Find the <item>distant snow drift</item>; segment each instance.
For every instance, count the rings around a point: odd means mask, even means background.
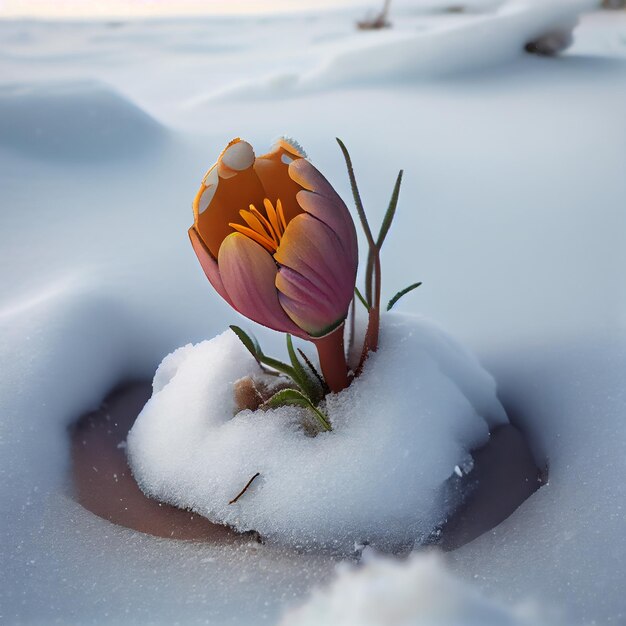
[[[268,412],[235,411],[232,384],[241,377],[261,374],[257,364],[230,330],[211,341],[181,348],[164,359],[155,376],[153,394],[128,437],[129,460],[135,476],[145,493],[244,531],[253,530],[276,542],[298,546],[320,546],[341,551],[353,550],[355,542],[368,542],[390,550],[424,540],[458,502],[443,487],[457,465],[471,467],[470,451],[487,440],[490,427],[508,420],[495,394],[495,383],[472,356],[438,328],[420,318],[397,314],[383,315],[381,348],[368,359],[364,372],[346,391],[327,397],[326,410],[335,431],[309,437],[297,426],[304,409],[284,407]],[[261,475],[237,503],[228,504],[257,471]]]
[[[344,52],[329,60],[317,70],[302,78],[301,85],[305,89],[320,85],[324,87],[353,84],[367,84],[436,76],[480,69],[509,62],[522,54],[526,44],[555,32],[571,33],[576,24],[579,13],[595,4],[589,0],[519,0],[506,3],[495,13],[476,16],[455,25],[441,27],[425,33],[401,33],[377,44],[364,45]]]
[[[0,146],[34,157],[74,160],[87,158],[95,160],[133,156],[156,148],[166,136],[166,131],[152,118],[125,98],[103,84],[92,81],[69,81],[0,85]]]
[[[347,86],[376,85],[426,79],[474,71],[509,63],[522,55],[527,44],[539,42],[538,50],[557,52],[571,43],[571,35],[581,13],[592,8],[598,3],[594,0],[511,0],[500,5],[492,12],[465,15],[460,19],[450,19],[424,29],[417,23],[411,28],[405,27],[370,33],[355,33],[348,37],[340,48],[311,70],[300,74],[296,73],[276,72],[254,80],[224,87],[215,92],[192,99],[188,104],[193,107],[210,100],[237,98],[243,95],[253,97],[269,97],[277,91],[298,94]]]

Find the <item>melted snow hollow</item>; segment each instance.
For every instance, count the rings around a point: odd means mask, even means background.
[[[211,340],[180,348],[165,358],[154,376],[153,393],[128,437],[129,460],[138,483],[149,496],[198,512],[215,522],[227,524],[240,531],[254,530],[273,541],[298,546],[316,546],[344,550],[364,541],[390,550],[425,539],[457,503],[444,486],[456,466],[467,463],[471,450],[486,442],[491,427],[508,420],[496,396],[494,381],[471,354],[431,323],[411,315],[389,314],[383,317],[380,350],[369,358],[361,376],[344,392],[327,397],[324,407],[334,431],[310,437],[299,426],[308,415],[303,408],[283,407],[266,412],[245,410],[237,414],[232,384],[242,377],[261,374],[258,365],[230,330]],[[236,503],[228,504],[256,472],[260,475]]]

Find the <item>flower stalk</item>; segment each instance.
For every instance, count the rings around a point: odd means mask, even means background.
[[[348,370],[345,353],[344,344],[344,324],[340,324],[342,325],[324,337],[313,340],[318,352],[321,370],[325,380],[331,391],[336,393],[341,391],[349,385]]]

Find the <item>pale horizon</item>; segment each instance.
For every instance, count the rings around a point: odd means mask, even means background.
[[[0,0],[0,18],[84,19],[89,18],[128,18],[190,16],[200,15],[261,14],[307,11],[313,9],[329,9],[371,4],[374,8],[379,5],[378,0],[314,0],[183,0],[179,2],[172,0],[110,0],[106,1],[90,0]]]

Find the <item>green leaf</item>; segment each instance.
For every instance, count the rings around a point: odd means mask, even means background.
[[[293,389],[283,389],[275,394],[263,404],[264,407],[275,408],[287,405],[300,406],[311,410],[314,414],[323,431],[331,431],[332,429],[327,417],[316,407],[313,404],[304,394],[297,390]]]
[[[239,327],[235,325],[230,325],[230,329],[235,333],[242,343],[246,348],[259,363],[261,362],[262,351],[258,342],[254,337],[247,334],[244,330]]]
[[[395,216],[403,174],[403,170],[400,169],[392,194],[389,205],[384,217],[380,230],[376,244],[379,253],[388,233]],[[365,298],[370,305],[373,301],[373,281],[374,261],[373,252],[370,247],[367,258],[365,273]]]
[[[389,302],[387,306],[387,311],[390,311],[397,302],[402,297],[413,290],[422,285],[422,282],[418,282],[411,285],[400,291],[393,296]]]
[[[388,208],[383,219],[376,244],[379,250],[381,249],[395,216],[403,174],[403,170],[400,170],[394,187]]]
[[[292,367],[285,363],[279,360],[269,357],[262,353],[261,358],[261,362],[266,365],[275,369],[285,374],[297,382],[296,379],[296,375]]]
[[[299,347],[298,350],[299,353],[308,367],[319,383],[322,390],[322,396],[329,392],[329,388],[325,381],[321,375],[307,356]]]
[[[294,380],[309,399],[313,402],[321,398],[315,383],[311,378],[299,360],[295,352],[291,335],[286,333],[287,348],[291,364],[295,374]]]
[[[360,302],[362,303],[365,308],[369,311],[371,307],[370,307],[368,303],[361,293],[359,289],[355,285],[355,293]]]
[[[285,374],[295,380],[293,368],[286,364],[276,359],[266,356],[263,352],[258,342],[255,337],[248,334],[242,329],[235,325],[230,325],[230,329],[234,332],[243,344],[261,366],[265,365]]]
[[[365,212],[358,188],[350,155],[346,147],[340,138],[335,138],[342,151],[346,164],[356,207],[369,247],[365,278],[366,288],[366,300],[370,309],[373,306],[379,307],[379,302],[374,303],[374,299],[372,295],[372,287],[374,272],[375,274],[374,260],[378,258],[379,251],[373,237]],[[381,277],[377,275],[377,293],[379,293],[379,289]]]
[[[365,212],[357,184],[351,159],[348,151],[342,140],[337,137],[336,139],[342,151],[347,167],[353,195],[357,212],[370,247],[376,246],[372,234]]]

